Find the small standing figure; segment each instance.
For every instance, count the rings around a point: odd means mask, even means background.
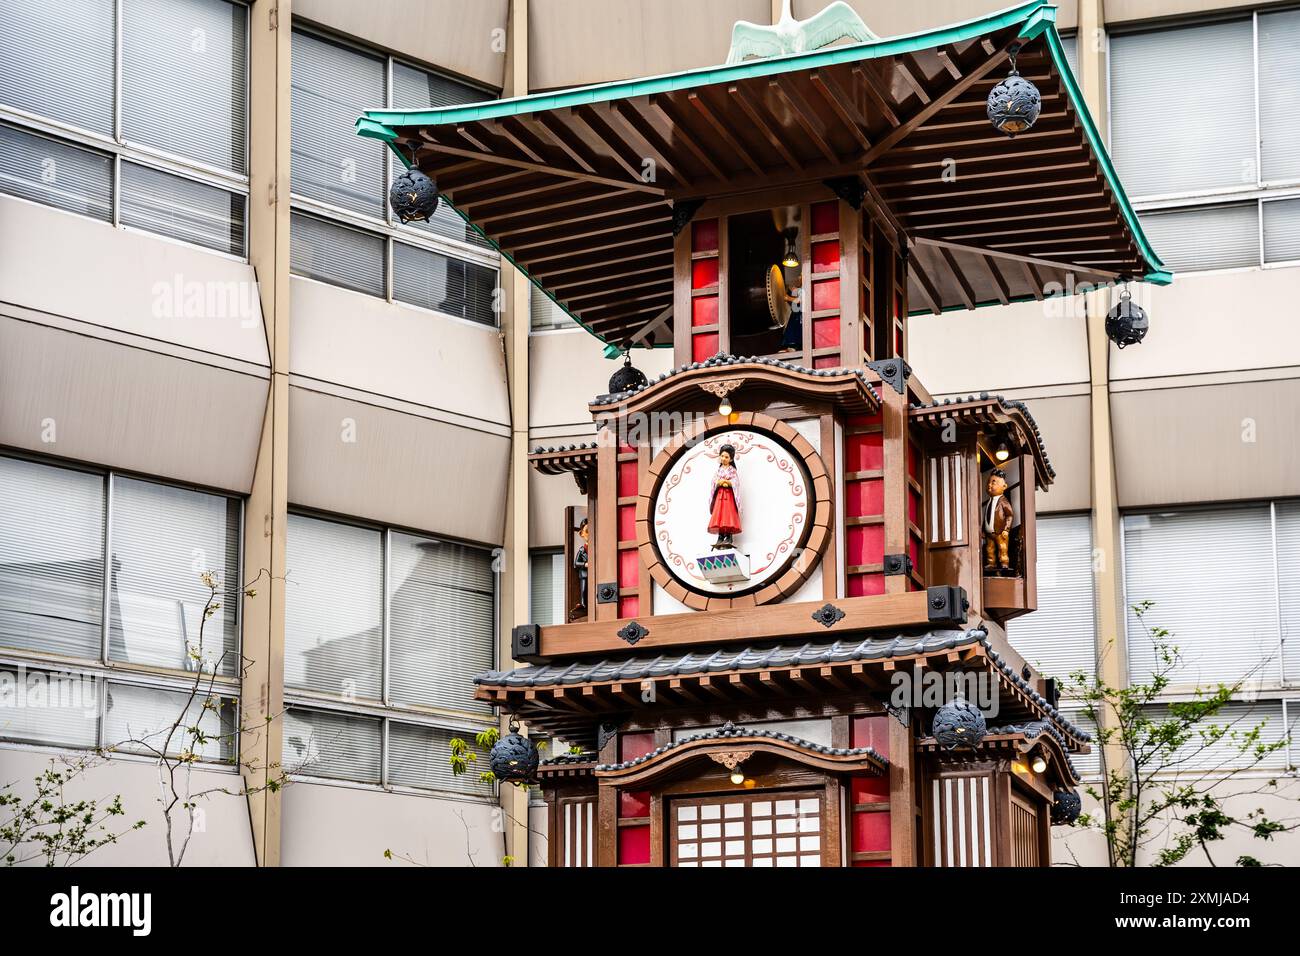
[[[986,489],[989,498],[984,507],[983,525],[985,544],[985,570],[1010,570],[1011,566],[1009,552],[1010,534],[1014,519],[1014,509],[1005,496],[1008,485],[1004,471],[1000,469],[994,469],[989,476]]]
[[[578,602],[570,613],[570,621],[583,617],[587,614],[587,600],[589,572],[589,522],[588,518],[582,518],[578,530],[578,534],[582,542],[576,550],[573,559],[573,565],[577,572],[578,582]]]
[[[781,351],[797,351],[803,349],[803,311],[802,302],[803,294],[801,273],[796,271],[786,295],[786,299],[790,306],[790,315],[784,330],[781,345]]]
[[[742,532],[738,486],[738,472],[735,462],[735,447],[725,443],[719,450],[719,464],[712,486],[708,532],[717,535],[717,539],[712,546],[714,550],[734,547],[734,535]]]

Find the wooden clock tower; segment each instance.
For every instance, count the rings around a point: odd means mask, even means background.
[[[549,802],[551,866],[747,866],[1048,865],[1050,824],[1073,822],[1079,806],[1071,755],[1087,751],[1089,738],[1057,711],[1055,689],[1007,643],[1006,621],[1036,608],[1034,497],[1055,475],[1026,406],[988,393],[936,402],[908,362],[908,315],[1042,298],[1059,282],[1169,281],[1143,236],[1066,65],[1050,5],[1034,2],[929,33],[783,55],[681,74],[419,113],[371,111],[358,131],[382,139],[578,322],[615,348],[672,347],[675,369],[650,381],[628,365],[591,402],[592,442],[532,453],[537,470],[577,482],[587,506],[553,516],[568,528],[567,622],[515,628],[512,667],[476,677],[477,695],[517,716],[529,731],[582,749],[543,761],[535,776]],[[1037,92],[1030,124],[1015,131],[996,102],[1011,59]]]

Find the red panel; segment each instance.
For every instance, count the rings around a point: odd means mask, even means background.
[[[621,734],[619,740],[619,761],[625,761],[632,760],[650,753],[655,749],[653,733],[639,733],[637,734]]]
[[[851,728],[851,747],[869,746],[887,758],[889,753],[889,716],[882,715],[857,717],[852,719]],[[864,778],[868,787],[883,787],[881,792],[888,793],[888,782],[882,778]]]
[[[718,353],[719,345],[719,337],[717,333],[695,334],[692,339],[692,361],[701,362],[711,358]]]
[[[840,316],[833,316],[814,320],[813,325],[813,348],[836,347],[840,345]]]
[[[904,349],[904,341],[903,330],[900,328],[896,328],[895,333],[895,355],[903,355]]]
[[[874,425],[880,425],[882,421],[880,414],[874,415],[864,415],[848,416],[846,419],[846,425],[856,427],[862,427]]]
[[[636,536],[635,505],[630,504],[618,506],[618,538],[619,542],[635,540]]]
[[[853,517],[874,516],[883,514],[883,479],[871,479],[862,481],[851,481],[846,484],[845,509],[846,516]]]
[[[883,812],[862,812],[853,814],[853,827],[852,848],[854,852],[890,850],[890,814]]]
[[[848,596],[853,597],[885,594],[885,583],[883,574],[857,574],[848,576]]]
[[[812,268],[814,273],[839,271],[840,265],[840,250],[838,241],[825,241],[812,244],[811,248]]]
[[[922,469],[921,464],[922,455],[920,447],[914,443],[908,445],[909,472],[909,476],[919,481]]]
[[[633,618],[639,616],[639,596],[630,596],[619,600],[619,618]]]
[[[883,563],[884,547],[884,530],[883,523],[848,527],[846,538],[846,561],[848,565],[863,565]]]
[[[650,830],[648,826],[625,827],[620,829],[618,837],[618,864],[642,864],[650,862]]]
[[[921,548],[919,539],[914,535],[909,535],[909,555],[915,568],[919,571],[921,570]]]
[[[856,805],[861,804],[888,803],[889,799],[889,781],[887,775],[878,777],[856,777],[851,780],[852,803]],[[871,744],[860,744],[854,743],[854,747],[867,746],[875,746]]]
[[[835,368],[840,367],[841,363],[838,354],[815,358],[813,364],[813,369],[818,369]]]
[[[618,574],[619,584],[623,587],[637,587],[639,574],[639,562],[637,549],[627,549],[619,552],[619,570]]]
[[[700,289],[718,284],[719,270],[719,260],[715,258],[694,260],[692,266],[692,289]]]
[[[717,219],[699,220],[692,224],[692,252],[716,251],[719,247],[718,237],[719,233],[719,225]]]
[[[914,490],[909,490],[908,512],[909,520],[919,525],[920,521],[920,497]]]
[[[618,817],[623,819],[649,816],[651,797],[649,790],[642,790],[638,791],[619,791]]]
[[[818,234],[834,233],[839,231],[839,221],[838,202],[824,202],[815,204],[811,207],[812,219],[812,234]]]
[[[626,497],[636,495],[638,490],[638,482],[639,464],[635,461],[625,461],[618,464],[618,485],[617,494],[621,497]]]
[[[638,451],[635,446],[630,444],[621,444],[618,448],[618,452],[621,454],[634,454]]]
[[[847,436],[846,440],[845,471],[861,471],[883,469],[883,434],[877,432]]]
[[[834,309],[838,309],[840,305],[840,282],[838,278],[814,281],[812,292],[812,311],[820,311]]]
[[[714,295],[696,297],[692,301],[692,325],[696,326],[717,324],[718,318],[718,297]]]

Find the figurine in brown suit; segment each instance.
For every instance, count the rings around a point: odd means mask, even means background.
[[[1014,520],[1014,511],[1005,494],[1008,485],[1005,474],[1002,469],[994,469],[989,476],[986,489],[988,496],[983,508],[982,524],[985,543],[985,562],[984,567],[985,571],[997,569],[1009,570],[1011,566],[1009,552],[1010,533]]]

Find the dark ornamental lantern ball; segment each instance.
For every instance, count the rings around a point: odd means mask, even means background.
[[[987,729],[985,718],[978,708],[964,699],[959,698],[939,707],[932,720],[931,731],[940,746],[947,750],[963,747],[974,749],[985,736]]]
[[[1032,127],[1041,112],[1041,98],[1037,86],[1014,71],[992,89],[987,99],[986,109],[988,118],[995,128],[1011,137]]]
[[[527,738],[518,733],[518,725],[512,721],[508,735],[501,737],[492,748],[489,757],[489,767],[498,781],[526,783],[535,779],[540,757],[536,744]]]
[[[1145,311],[1132,301],[1131,294],[1126,290],[1121,293],[1119,300],[1108,313],[1105,324],[1106,335],[1121,348],[1141,342],[1149,331],[1149,319]]]
[[[1082,806],[1080,796],[1077,791],[1056,791],[1054,795],[1053,804],[1051,810],[1051,821],[1053,825],[1073,825],[1080,815]]]
[[[412,167],[406,170],[393,181],[389,193],[390,207],[403,223],[415,221],[427,221],[434,215],[439,203],[439,194],[435,182],[417,168]]]
[[[631,364],[630,352],[626,352],[624,365],[620,367],[614,372],[609,381],[609,394],[620,394],[635,389],[647,386],[647,378],[645,374]]]

